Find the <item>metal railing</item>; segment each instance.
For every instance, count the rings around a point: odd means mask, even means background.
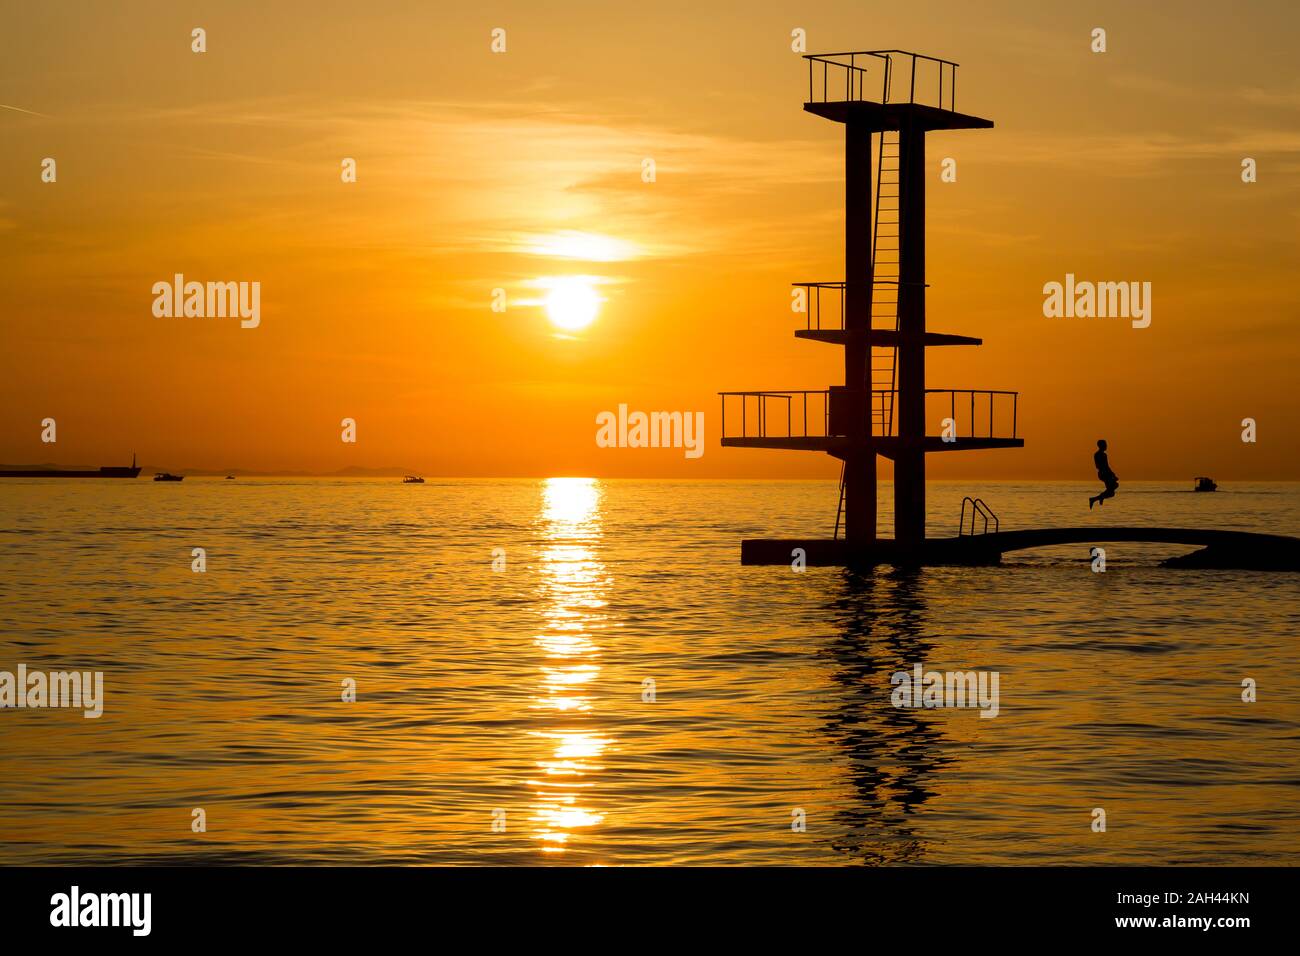
[[[851,412],[849,402],[853,393],[843,391],[819,390],[775,390],[722,392],[722,438],[767,438],[842,437],[848,434],[840,417]],[[989,390],[925,389],[926,396],[949,396],[947,412],[954,423],[953,438],[1017,438],[1018,392]],[[873,437],[890,437],[898,434],[894,426],[899,406],[897,390],[870,390],[866,412]],[[999,402],[1010,414],[1010,434],[1001,434],[997,417]],[[958,418],[958,410],[970,417]],[[728,432],[728,417],[734,432]],[[927,412],[926,421],[934,421]]]
[[[937,389],[927,388],[926,395],[949,395],[949,416],[955,424],[954,436],[971,438],[984,437],[1016,438],[1018,421],[1018,392],[997,390]],[[995,435],[996,408],[994,399],[1000,399],[999,404],[1004,408],[1009,402],[1010,408],[1011,426],[1009,435]],[[958,410],[967,415],[964,429],[959,425]]]
[[[918,104],[955,111],[955,83],[958,63],[898,49],[809,55],[804,56],[809,65],[809,82],[808,103],[859,102]],[[920,85],[918,92],[918,64]]]
[[[805,304],[806,326],[807,330],[841,330],[845,328],[846,282],[816,282],[792,283],[792,287],[805,289]],[[826,303],[822,302],[825,295]]]
[[[792,287],[805,289],[804,309],[807,331],[842,330],[846,329],[847,285],[844,281],[828,282],[804,282],[792,283]],[[871,288],[874,303],[876,287],[889,286],[892,294],[897,296],[897,287],[904,286],[929,288],[929,283],[902,283],[895,279],[874,278],[869,287],[864,284],[864,289]],[[891,330],[896,327],[897,319],[895,314],[892,325],[886,326]],[[874,319],[884,316],[872,315],[874,326]]]
[[[848,413],[851,394],[841,390],[767,390],[763,391],[722,392],[722,438],[807,438],[844,437],[848,433],[839,417]],[[875,390],[867,393],[867,414],[873,437],[889,437],[894,435],[891,412],[896,414],[896,390]],[[728,418],[733,431],[728,431]],[[740,431],[734,431],[738,421]]]
[[[722,392],[722,438],[824,437],[829,435],[830,404],[828,390],[781,390],[771,391]],[[737,418],[737,403],[739,413],[740,431],[735,434],[729,433],[727,427],[728,408],[731,408],[733,429]]]
[[[988,533],[989,520],[993,521],[995,534],[1000,528],[1000,523],[995,513],[979,498],[974,498],[967,496],[962,499],[962,509],[959,524],[959,537],[965,535],[967,504],[971,507],[970,535],[975,535],[975,520],[977,515],[981,517],[983,521],[981,533]]]

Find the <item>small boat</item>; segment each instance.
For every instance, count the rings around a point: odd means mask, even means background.
[[[1212,492],[1217,490],[1217,485],[1211,477],[1198,476],[1195,480],[1196,483],[1193,491],[1200,492]]]
[[[403,483],[416,484],[422,484],[426,481],[423,477],[407,475],[403,479]]]
[[[175,475],[170,473],[163,472],[154,474],[153,480],[156,482],[179,482],[183,480],[184,476]]]
[[[225,476],[225,480],[234,480],[235,478],[236,477],[232,474]]]

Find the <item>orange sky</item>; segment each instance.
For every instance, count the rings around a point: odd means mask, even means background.
[[[931,352],[931,387],[1019,389],[1022,450],[931,457],[932,476],[1092,478],[1093,441],[1104,436],[1124,478],[1299,478],[1295,277],[1300,220],[1300,86],[1294,56],[1300,10],[1288,3],[1091,4],[1086,12],[1036,3],[870,5],[847,3],[494,4],[225,2],[7,5],[0,118],[0,461],[108,465],[131,455],[162,467],[310,471],[392,466],[431,475],[837,476],[839,464],[825,455],[719,448],[718,390],[822,387],[843,380],[840,349],[793,339],[788,283],[842,278],[842,127],[803,113],[807,67],[790,48],[790,30],[805,28],[810,52],[902,47],[959,61],[958,108],[994,119],[997,128],[929,137],[928,304],[930,329],[984,336],[985,347]],[[1044,318],[1042,286],[1070,272],[1082,279],[1152,282],[1153,324],[1138,331],[1125,321]],[[261,327],[241,330],[237,320],[153,317],[151,285],[178,272],[190,279],[261,282]],[[706,412],[706,453],[597,448],[595,416],[618,407]],[[539,305],[548,276],[600,276],[601,314],[586,330],[562,335]],[[557,255],[570,233],[595,235],[600,262]],[[939,183],[941,157],[957,159],[958,182]],[[1258,419],[1259,443],[1242,444],[1239,421]],[[1089,51],[1090,30],[1108,29],[1108,53]],[[340,182],[341,158],[357,158],[358,183]],[[1242,157],[1258,160],[1259,182],[1241,183]],[[58,445],[40,443],[44,417],[57,419]],[[491,28],[507,29],[507,53],[490,53]],[[208,53],[189,51],[193,27],[207,29]],[[339,441],[343,417],[358,421],[358,443]],[[57,159],[57,183],[39,180],[45,156]],[[507,312],[489,309],[493,288],[507,289]],[[655,159],[657,181],[641,182],[642,159]]]

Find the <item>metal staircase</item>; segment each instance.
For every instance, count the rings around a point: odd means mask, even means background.
[[[833,538],[838,540],[841,524],[841,520],[843,515],[845,500],[845,486],[846,466],[842,462],[839,486],[839,504],[838,504]]]
[[[872,244],[873,280],[871,306],[871,327],[875,329],[898,330],[898,292],[899,288],[901,183],[900,164],[900,132],[888,130],[879,134],[879,141]],[[894,434],[894,409],[897,384],[897,347],[874,347],[871,356],[872,429],[875,434],[890,436]]]

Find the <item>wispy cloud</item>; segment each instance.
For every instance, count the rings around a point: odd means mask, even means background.
[[[360,194],[373,204],[353,212],[329,208],[330,224],[345,225],[359,243],[386,242],[431,253],[525,254],[603,261],[754,251],[787,244],[802,230],[824,229],[814,208],[790,216],[787,230],[754,227],[760,211],[787,201],[793,187],[839,183],[843,158],[819,141],[754,139],[653,126],[631,118],[602,116],[561,103],[463,103],[431,101],[345,103],[333,108],[283,98],[171,109],[102,111],[81,121],[111,124],[138,145],[141,137],[155,137],[159,151],[223,164],[242,163],[281,171],[246,181],[240,194],[274,193],[277,209],[310,195],[317,198],[301,203],[303,216],[320,216],[319,191],[333,176],[326,168],[345,156],[357,159]],[[654,160],[655,181],[643,181],[643,161]],[[390,210],[377,224],[375,202]],[[175,189],[192,188],[192,180],[177,178]],[[579,241],[582,235],[602,237],[600,241]]]
[[[45,114],[6,104],[0,104],[0,109],[8,110],[29,115],[41,117],[45,117]]]

